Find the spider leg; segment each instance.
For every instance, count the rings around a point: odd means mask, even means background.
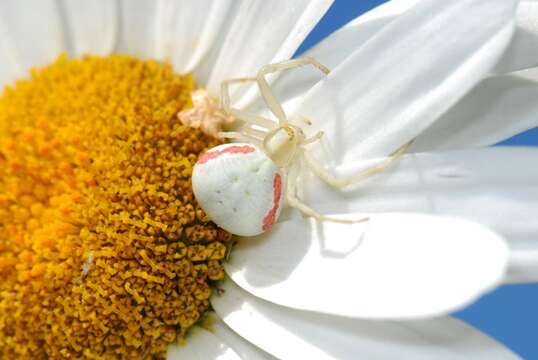
[[[382,172],[390,166],[406,152],[414,141],[410,141],[401,147],[379,164],[360,171],[354,175],[340,177],[333,174],[328,171],[316,160],[304,150],[304,157],[307,165],[315,175],[331,186],[337,188],[342,188],[365,179],[375,174]]]
[[[241,142],[247,142],[255,145],[259,147],[263,146],[262,144],[264,136],[265,136],[263,132],[247,127],[243,127],[239,131],[219,132],[217,136],[222,139],[230,139],[237,140]]]
[[[259,71],[256,77],[261,94],[266,104],[273,114],[277,117],[280,126],[286,125],[288,121],[282,106],[277,99],[270,87],[266,78],[266,75],[276,72],[306,65],[313,65],[326,75],[331,71],[312,57],[304,57],[303,58],[295,59],[267,65],[263,66]]]
[[[364,222],[369,221],[369,217],[358,218],[360,219],[347,219],[331,217],[321,214],[315,210],[310,207],[299,199],[293,194],[289,193],[287,196],[287,201],[289,206],[295,208],[308,217],[312,217],[319,221],[323,221],[330,222],[346,224],[352,224]]]
[[[288,176],[287,183],[287,187],[286,198],[288,205],[298,210],[306,216],[315,218],[319,221],[323,221],[346,224],[352,224],[364,222],[369,221],[369,217],[364,217],[357,219],[345,219],[326,216],[318,212],[299,199],[297,195],[297,176]]]
[[[230,93],[229,89],[231,84],[238,84],[257,81],[256,77],[245,77],[243,78],[238,78],[225,80],[221,82],[221,106],[225,112],[231,114],[233,109],[231,106]]]
[[[218,137],[222,139],[229,139],[238,140],[242,142],[248,142],[252,140],[259,141],[259,139],[246,134],[242,132],[238,132],[228,131],[226,132],[220,132],[218,133]]]
[[[320,131],[311,137],[304,140],[302,144],[305,145],[307,145],[315,142],[320,140],[323,136],[324,135],[323,131]]]
[[[265,131],[259,130],[252,127],[245,126],[241,128],[240,131],[247,135],[257,139],[261,141],[264,139],[267,134],[267,132]]]
[[[257,115],[247,112],[235,109],[233,109],[231,114],[246,123],[250,125],[255,125],[261,128],[268,130],[272,130],[277,127],[277,124],[273,121]]]
[[[275,128],[277,126],[275,122],[260,116],[250,113],[231,107],[230,89],[230,85],[240,83],[251,82],[255,82],[258,80],[254,77],[244,77],[246,78],[241,78],[225,80],[221,83],[221,106],[226,113],[231,115],[247,123],[261,127],[270,130]]]

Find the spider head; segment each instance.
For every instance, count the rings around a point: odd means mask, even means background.
[[[298,147],[301,145],[305,138],[303,131],[297,127],[289,124],[285,124],[267,134],[263,142],[265,151],[270,158],[280,167],[285,167],[292,161],[297,152]]]

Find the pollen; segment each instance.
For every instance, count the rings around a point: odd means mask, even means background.
[[[90,358],[111,359],[163,358],[169,344],[186,333],[207,311],[214,284],[224,276],[222,265],[230,246],[231,235],[210,222],[194,199],[191,183],[192,168],[201,153],[220,143],[217,139],[182,124],[176,114],[191,107],[191,94],[195,85],[191,77],[176,75],[169,65],[116,55],[104,58],[90,57],[74,60],[62,55],[50,66],[32,70],[30,77],[4,89],[0,102],[0,280],[0,359]]]

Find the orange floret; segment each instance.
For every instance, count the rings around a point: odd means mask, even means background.
[[[58,358],[149,359],[164,357],[167,346],[178,336],[182,336],[207,311],[214,282],[224,277],[222,263],[232,236],[211,222],[195,202],[190,183],[190,174],[199,154],[219,143],[216,139],[181,124],[175,114],[190,105],[190,94],[194,87],[191,77],[175,75],[170,66],[152,61],[140,61],[127,56],[92,57],[76,60],[61,56],[55,63],[42,69],[34,69],[30,78],[5,89],[0,101],[0,283],[0,359],[54,359]]]

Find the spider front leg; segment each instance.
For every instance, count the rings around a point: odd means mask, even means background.
[[[251,142],[253,141],[257,143],[257,145],[261,144],[260,140],[256,137],[252,136],[249,134],[243,131],[244,132],[231,131],[228,131],[224,132],[220,132],[218,133],[218,137],[222,139],[226,139],[237,140],[241,142]]]
[[[260,92],[266,104],[273,114],[277,117],[280,126],[283,126],[288,123],[287,118],[282,106],[277,99],[270,87],[266,78],[267,75],[276,72],[306,65],[313,65],[326,75],[329,74],[330,70],[313,58],[309,57],[302,57],[304,58],[295,59],[273,64],[269,64],[262,67],[259,71],[256,78],[257,79]]]
[[[286,198],[288,205],[298,210],[306,216],[308,217],[312,217],[319,221],[323,221],[346,224],[351,224],[360,223],[364,222],[369,221],[369,217],[365,217],[357,219],[344,219],[331,217],[321,214],[309,206],[297,197],[297,181],[298,177],[296,172],[292,171],[288,174],[287,181],[287,185]]]
[[[260,116],[244,111],[231,107],[230,85],[234,84],[250,82],[255,82],[258,80],[254,77],[244,77],[246,78],[241,78],[225,80],[221,83],[221,106],[226,113],[235,117],[241,120],[246,123],[250,126],[255,125],[264,129],[268,131],[273,130],[276,126],[275,122]]]
[[[305,162],[313,173],[318,177],[329,185],[335,188],[342,188],[365,179],[373,175],[384,171],[405,153],[414,141],[410,141],[397,150],[381,163],[377,165],[358,172],[358,173],[348,176],[336,176],[328,171],[306,151],[303,151]]]
[[[227,131],[218,133],[218,137],[222,139],[228,139],[237,140],[241,142],[251,142],[258,146],[262,146],[263,142],[266,132],[254,129],[249,127],[244,126],[236,131]]]
[[[302,143],[303,146],[306,145],[319,141],[323,137],[324,133],[323,131],[320,131],[316,133],[316,134],[309,138],[306,138]]]

